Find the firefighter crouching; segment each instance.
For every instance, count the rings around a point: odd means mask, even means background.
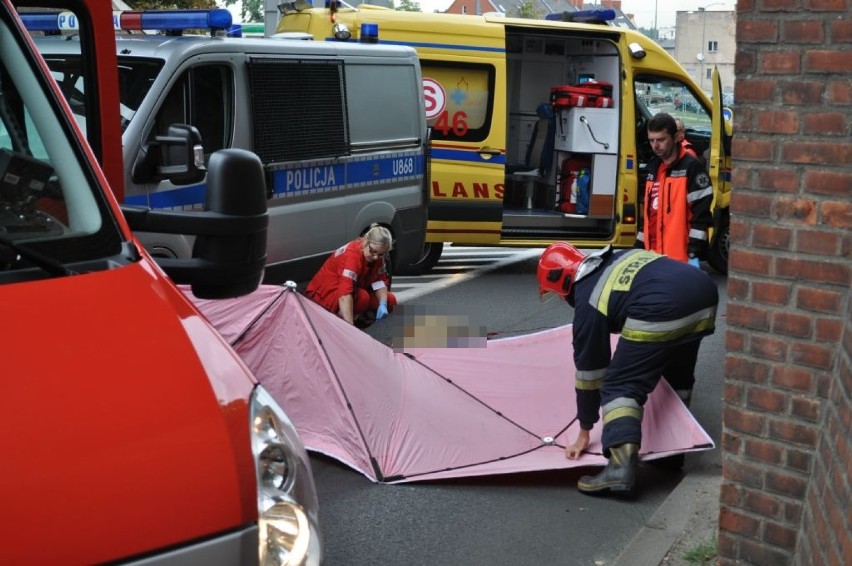
[[[625,250],[613,252],[611,246],[586,256],[568,243],[558,242],[548,247],[540,258],[537,275],[541,292],[553,292],[563,297],[574,308],[573,339],[578,415],[581,429],[575,442],[566,448],[566,458],[575,459],[589,447],[589,433],[603,412],[602,448],[608,463],[600,474],[579,478],[578,489],[584,493],[632,491],[635,483],[635,473],[642,436],[643,406],[661,377],[666,379],[684,402],[688,404],[695,379],[694,372],[701,339],[714,332],[718,295],[717,286],[706,273],[687,264],[649,251]],[[621,334],[614,353],[609,350],[611,333]]]

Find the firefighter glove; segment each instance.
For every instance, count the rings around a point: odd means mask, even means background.
[[[387,301],[380,301],[378,307],[376,314],[376,320],[380,320],[388,316],[389,312],[387,306]]]

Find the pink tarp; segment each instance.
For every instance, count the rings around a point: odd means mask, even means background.
[[[600,448],[600,423],[593,429],[591,451],[576,461],[564,458],[565,446],[577,436],[577,428],[570,325],[519,337],[489,340],[484,348],[415,349],[398,352],[331,314],[290,288],[264,285],[252,295],[232,300],[201,301],[186,293],[233,347],[290,417],[308,449],[336,458],[377,482],[391,483],[519,472],[606,464]],[[644,408],[642,457],[646,460],[676,453],[713,448],[713,442],[666,383],[662,380]]]

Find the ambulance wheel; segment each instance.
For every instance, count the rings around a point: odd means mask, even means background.
[[[707,258],[708,264],[716,271],[721,274],[726,275],[728,271],[729,243],[730,238],[729,231],[729,214],[727,210],[723,213],[719,226],[715,232],[708,251]]]
[[[420,275],[428,273],[439,261],[442,253],[443,243],[439,242],[428,242],[424,244],[423,253],[418,261],[410,264],[404,268],[399,268],[402,266],[397,266],[397,272],[401,274],[410,275]]]

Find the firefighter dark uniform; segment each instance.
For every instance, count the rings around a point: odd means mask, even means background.
[[[709,176],[702,161],[691,155],[679,143],[678,148],[678,160],[667,166],[657,155],[648,162],[643,207],[636,247],[642,247],[684,262],[691,258],[704,259],[708,245],[708,231],[712,224],[711,210],[713,191]]]
[[[590,430],[603,412],[602,445],[606,458],[625,456],[611,453],[614,447],[633,446],[627,456],[636,461],[642,438],[641,424],[645,402],[661,377],[666,378],[683,399],[691,391],[695,380],[694,371],[701,338],[713,333],[718,299],[717,285],[701,270],[649,251],[633,250],[613,252],[609,248],[588,256],[579,264],[571,292],[566,298],[575,309],[573,339],[578,411],[578,418],[583,429]],[[577,484],[582,491],[597,491],[598,485],[608,478],[585,477]],[[614,354],[610,350],[610,336],[618,332],[620,336]]]
[[[308,284],[305,294],[314,301],[333,313],[338,313],[340,296],[354,295],[354,315],[361,315],[367,312],[375,312],[378,307],[378,299],[374,291],[381,287],[389,288],[390,284],[384,257],[370,263],[363,256],[361,239],[356,239],[337,249],[326,261]],[[396,303],[396,297],[388,291],[388,310],[392,311]]]

